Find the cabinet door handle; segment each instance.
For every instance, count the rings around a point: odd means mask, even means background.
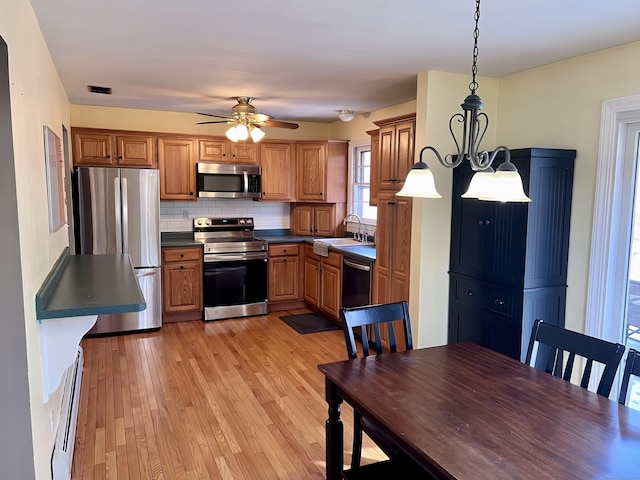
[[[396,202],[387,202],[388,205],[396,205]]]

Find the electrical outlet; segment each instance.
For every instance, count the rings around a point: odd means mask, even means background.
[[[184,219],[189,219],[189,211],[185,209],[185,210],[182,211],[183,220]]]

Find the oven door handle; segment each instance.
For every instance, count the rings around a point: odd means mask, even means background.
[[[248,253],[228,254],[204,254],[204,263],[219,262],[237,261],[256,260],[262,260],[267,261],[268,254],[265,252],[246,252]]]

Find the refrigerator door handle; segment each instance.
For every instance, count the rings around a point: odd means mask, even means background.
[[[122,248],[121,206],[120,184],[120,180],[117,176],[114,180],[114,191],[115,213],[116,247],[116,253],[120,254],[123,253]]]
[[[129,253],[129,243],[128,208],[128,198],[127,179],[124,177],[121,178],[122,190],[122,235],[123,253]]]

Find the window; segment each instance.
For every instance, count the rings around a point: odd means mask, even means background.
[[[375,225],[377,216],[377,207],[369,205],[370,193],[371,153],[370,144],[353,146],[351,165],[351,177],[350,208],[349,213],[354,213],[360,217],[363,223],[371,224]]]

